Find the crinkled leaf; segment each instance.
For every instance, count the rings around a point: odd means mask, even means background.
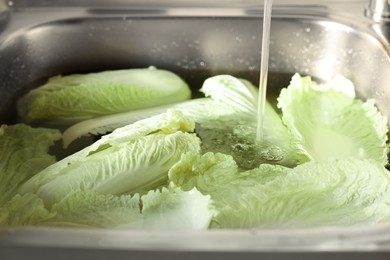
[[[158,186],[167,179],[167,172],[172,165],[180,159],[181,154],[191,151],[199,151],[200,147],[199,139],[193,134],[183,132],[178,129],[192,130],[186,126],[194,124],[177,111],[172,111],[164,115],[138,122],[133,127],[128,126],[123,129],[119,129],[88,147],[54,164],[37,174],[21,187],[20,192],[24,193],[29,192],[36,193],[49,205],[61,200],[71,191],[84,190],[94,190],[106,194],[134,193]]]
[[[353,158],[340,160],[330,159],[324,162],[308,162],[291,169],[280,166],[263,164],[258,168],[244,172],[236,172],[237,168],[229,156],[208,154],[202,156],[187,154],[169,171],[169,177],[173,184],[186,190],[195,187],[204,194],[209,194],[219,214],[213,218],[212,228],[254,228],[261,227],[265,228],[280,227],[290,228],[335,225],[352,225],[362,223],[377,223],[390,220],[390,173],[379,163],[373,160],[361,160]]]
[[[118,196],[109,194],[100,194],[90,190],[73,192],[51,207],[47,208],[41,199],[34,194],[17,195],[0,208],[0,225],[17,226],[48,226],[94,228],[141,229],[152,229],[203,230],[207,229],[210,223],[211,219],[216,213],[211,203],[210,196],[203,195],[195,189],[185,192],[178,189],[168,189],[164,188],[161,190],[151,191],[140,198],[139,193],[133,196],[127,195]]]
[[[54,217],[56,213],[50,212],[50,210],[46,209],[43,202],[39,197],[34,194],[28,194],[20,195],[18,194],[4,204],[0,209],[0,225],[16,226],[31,225],[40,225]]]
[[[114,134],[106,135],[100,142],[94,145],[100,145],[101,142],[107,142],[107,138],[111,140],[121,138],[122,134],[127,139],[147,134],[153,131],[160,130],[164,132],[185,131],[190,132],[194,130],[195,125],[192,119],[180,112],[176,108],[169,109],[170,106],[162,106],[138,111],[112,115],[84,121],[74,125],[67,129],[65,131],[63,135],[63,145],[65,148],[76,139],[89,133],[96,134],[103,134],[114,131]]]
[[[143,227],[147,229],[158,229],[173,230],[178,229],[203,230],[207,229],[213,216],[217,214],[212,205],[210,196],[201,194],[198,190],[194,188],[186,192],[179,189],[169,189],[163,188],[160,192],[160,190],[151,191],[142,197],[142,213],[144,220]]]
[[[299,162],[303,162],[307,160],[306,156],[299,154],[288,134],[287,128],[284,125],[280,117],[268,102],[266,103],[264,117],[263,134],[264,138],[260,144],[256,142],[257,116],[257,107],[258,89],[249,82],[245,80],[241,80],[228,75],[221,75],[207,79],[202,88],[206,95],[211,97],[219,106],[221,111],[225,111],[223,115],[216,113],[214,117],[204,113],[206,116],[195,121],[200,123],[200,127],[197,128],[197,132],[202,140],[202,150],[205,152],[209,151],[230,154],[234,157],[240,168],[247,169],[255,168],[260,164],[266,162],[294,166]]]
[[[285,175],[288,169],[281,166],[263,164],[258,168],[249,171],[239,172],[236,164],[231,156],[218,153],[207,153],[203,155],[189,154],[184,155],[181,161],[174,165],[169,172],[169,177],[172,184],[184,190],[189,190],[195,187],[204,194],[210,195],[218,215],[213,218],[212,227],[229,228],[245,228],[256,227],[262,223],[262,216],[258,214],[259,210],[254,207],[261,207],[256,197],[261,195],[259,188],[262,184],[266,183],[279,175]],[[251,197],[250,200],[243,199],[243,197]]]
[[[264,139],[261,145],[255,144],[257,121],[257,96],[258,90],[250,82],[227,75],[222,75],[208,78],[204,83],[201,90],[208,97],[171,105],[179,109],[187,116],[192,118],[198,124],[197,132],[203,141],[203,151],[223,152],[232,154],[242,168],[253,168],[264,162],[272,162],[292,166],[307,160],[306,156],[299,154],[295,148],[280,117],[268,102],[266,102],[264,124]],[[141,117],[164,111],[168,108],[164,106],[159,108],[155,108],[89,120],[73,126],[64,132],[64,145],[66,146],[76,138],[89,133],[109,131],[118,126],[122,126],[128,123],[133,122]],[[247,154],[252,154],[252,158],[246,160]]]
[[[137,194],[133,196],[127,195],[117,196],[109,194],[100,194],[90,190],[80,191],[71,193],[62,200],[54,205],[50,211],[55,212],[55,216],[44,223],[45,225],[56,226],[79,227],[115,228],[124,225],[137,227],[142,225],[142,219],[140,205],[140,196]]]
[[[31,177],[56,161],[55,157],[48,154],[49,149],[55,142],[61,138],[61,133],[57,130],[42,128],[33,128],[23,124],[17,124],[15,125],[1,125],[0,130],[0,206],[13,197],[21,185]]]
[[[182,79],[173,73],[165,70],[159,70],[152,67],[147,69],[135,69],[108,71],[86,74],[78,74],[66,76],[57,76],[50,79],[47,83],[40,87],[32,90],[19,100],[18,107],[19,114],[24,121],[55,121],[60,122],[79,121],[98,116],[172,103],[182,101],[190,98],[191,94],[189,87]]]
[[[232,156],[219,153],[213,153],[209,152],[202,155],[195,153],[188,153],[182,156],[181,160],[170,169],[168,175],[170,180],[174,185],[186,190],[190,190],[195,187],[203,193],[208,193],[225,185],[227,185],[237,177],[238,167]]]
[[[350,81],[342,77],[338,77],[328,83],[321,85],[314,82],[308,77],[302,77],[295,75],[292,80],[290,85],[287,89],[283,89],[278,100],[278,106],[282,109],[284,122],[288,127],[297,147],[312,160],[323,161],[330,157],[341,158],[347,158],[351,156],[363,159],[374,159],[384,164],[387,164],[387,157],[388,147],[386,143],[387,139],[387,119],[379,113],[372,99],[365,102],[355,99],[354,87]]]
[[[261,206],[260,213],[264,222],[260,226],[267,227],[277,226],[286,227],[305,227],[335,225],[345,226],[363,223],[371,224],[388,221],[390,216],[390,173],[379,163],[373,160],[361,160],[353,158],[339,160],[331,158],[324,162],[311,162],[300,165],[288,172],[287,176],[278,176],[273,180],[262,185],[260,197],[251,196],[242,198],[245,200],[256,199]]]

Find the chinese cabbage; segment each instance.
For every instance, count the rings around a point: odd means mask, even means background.
[[[51,207],[46,207],[41,199],[34,194],[17,195],[0,208],[0,225],[17,226],[45,226],[91,228],[142,229],[165,229],[188,230],[204,230],[208,228],[212,217],[216,215],[209,196],[203,195],[195,189],[186,192],[176,188],[164,188],[160,190],[153,190],[142,196],[140,194],[119,196],[108,194],[102,194],[89,190],[72,192]]]
[[[149,229],[178,230],[176,229],[204,230],[208,229],[211,219],[219,213],[214,208],[209,195],[203,195],[195,188],[192,189],[186,192],[176,188],[162,188],[162,190],[149,191],[147,194],[141,197],[142,203],[143,228]]]
[[[213,218],[211,228],[289,228],[346,225],[355,225],[361,223],[373,224],[390,220],[390,172],[379,163],[373,160],[363,160],[352,158],[345,158],[341,160],[329,159],[323,162],[317,162],[313,161],[302,164],[292,169],[281,166],[263,164],[259,167],[249,171],[239,172],[231,157],[226,155],[208,153],[202,156],[193,154],[187,154],[170,170],[169,175],[171,182],[176,186],[186,190],[196,187],[201,193],[210,195],[219,214]]]
[[[0,206],[13,197],[17,192],[20,186],[32,176],[55,162],[56,160],[54,156],[49,155],[49,149],[55,142],[61,138],[61,134],[58,130],[43,128],[35,128],[22,124],[18,124],[14,125],[1,125],[0,130]]]
[[[191,151],[200,151],[200,142],[196,135],[180,131],[192,131],[193,123],[178,111],[170,111],[165,114],[139,121],[133,127],[129,126],[118,129],[90,146],[50,166],[27,181],[20,189],[21,193],[34,193],[41,197],[47,205],[51,205],[65,197],[70,191],[85,190],[94,190],[103,194],[111,194],[134,193],[149,189],[158,186],[167,179],[167,172],[172,165],[180,159],[181,154]]]
[[[43,202],[37,195],[28,193],[23,195],[17,194],[0,207],[0,225],[16,226],[31,225],[39,225],[53,218],[56,214],[52,212],[46,208]]]
[[[285,89],[283,89],[278,99],[278,106],[282,109],[283,115],[283,121],[288,127],[298,149],[312,160],[323,161],[331,157],[340,158],[347,158],[351,156],[362,159],[374,159],[383,164],[387,164],[387,159],[388,147],[386,143],[387,139],[387,119],[381,115],[375,106],[373,100],[369,100],[364,102],[355,98],[355,94],[353,84],[348,80],[340,76],[325,84],[318,84],[310,79],[310,77],[300,77],[297,73],[292,79],[291,84]]]
[[[23,121],[27,122],[48,121],[54,121],[58,123],[75,122],[99,116],[121,112],[167,104],[189,99],[191,95],[189,87],[180,77],[173,73],[165,70],[161,70],[152,67],[145,69],[135,69],[108,71],[86,74],[78,74],[66,76],[57,76],[50,79],[47,83],[40,87],[32,90],[20,99],[18,103],[18,112]]]
[[[180,109],[187,117],[191,117],[198,124],[197,133],[203,141],[202,146],[203,151],[231,153],[243,168],[253,168],[264,162],[270,162],[293,166],[301,162],[307,161],[307,157],[301,154],[299,149],[295,149],[289,136],[287,129],[283,124],[280,117],[269,103],[266,103],[264,119],[264,134],[265,138],[260,145],[255,143],[257,101],[258,89],[249,82],[229,75],[219,75],[207,79],[200,90],[205,94],[206,98],[201,98],[171,105],[176,109]],[[64,147],[68,146],[72,141],[81,136],[90,133],[103,133],[135,121],[142,117],[165,111],[169,107],[163,106],[154,108],[98,118],[79,123],[67,129],[64,133]],[[252,154],[253,159],[247,160],[247,154]]]
[[[224,111],[224,114],[211,112],[207,113],[195,121],[200,123],[200,127],[197,128],[197,132],[202,140],[202,152],[219,152],[227,154],[231,154],[242,169],[250,169],[255,168],[262,163],[275,163],[293,167],[299,163],[307,161],[307,157],[294,147],[293,140],[289,137],[287,129],[280,117],[268,101],[266,102],[263,123],[264,137],[260,144],[256,142],[257,115],[257,107],[258,89],[248,81],[227,75],[220,75],[207,79],[202,86],[202,91],[213,99],[219,107],[218,111]]]

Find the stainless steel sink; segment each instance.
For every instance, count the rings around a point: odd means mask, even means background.
[[[226,73],[245,78],[258,84],[261,38],[261,5],[255,1],[192,1],[182,2],[170,0],[163,3],[159,1],[114,1],[109,5],[102,1],[91,2],[57,1],[47,8],[48,1],[12,1],[12,7],[0,2],[0,123],[16,123],[15,102],[19,96],[54,75],[89,72],[113,69],[154,66],[174,71],[183,77],[191,85],[195,96],[204,79],[212,75]],[[326,81],[339,73],[354,81],[361,99],[375,98],[381,111],[390,118],[390,54],[389,35],[390,25],[385,21],[375,21],[363,15],[368,1],[358,1],[343,2],[281,1],[275,3],[271,28],[269,91],[271,95],[288,85],[291,76],[296,72]],[[141,231],[34,229],[0,230],[0,245],[15,248],[26,246],[41,255],[51,251],[40,251],[36,248],[84,249],[89,250],[107,250],[120,256],[125,252],[132,251],[135,256],[144,249],[152,256],[157,252],[187,252],[246,252],[248,257],[254,257],[250,252],[262,253],[267,257],[269,252],[278,252],[278,259],[285,259],[282,253],[300,251],[309,252],[337,252],[331,257],[336,259],[351,251],[366,252],[377,252],[369,259],[385,259],[384,251],[390,250],[390,226],[364,227],[294,231],[273,230],[263,231],[233,231],[194,233],[151,232]],[[360,259],[358,253],[354,259]]]
[[[209,9],[197,6],[185,9],[174,7],[141,8],[139,3],[133,8],[110,9],[103,7],[70,7],[64,8],[26,7],[23,0],[18,7],[15,0],[15,9],[4,11],[0,17],[0,61],[0,122],[11,122],[15,117],[14,108],[16,98],[22,93],[51,76],[59,74],[79,73],[122,68],[155,66],[175,71],[189,81],[194,90],[200,87],[202,80],[213,74],[227,73],[246,78],[256,83],[258,78],[261,38],[260,6],[244,6],[216,7]],[[351,79],[355,84],[360,95],[364,98],[371,97],[377,99],[379,107],[386,115],[390,115],[388,105],[390,101],[390,71],[389,44],[374,29],[384,25],[372,23],[363,16],[364,6],[360,11],[360,15],[351,21],[349,16],[338,15],[329,6],[322,5],[278,6],[274,8],[271,28],[270,65],[270,92],[286,86],[291,75],[296,72],[309,75],[324,81],[339,73]]]

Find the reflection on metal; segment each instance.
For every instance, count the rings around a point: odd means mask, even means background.
[[[390,0],[370,0],[368,8],[366,10],[366,15],[371,18],[375,21],[390,21]]]
[[[259,7],[250,5],[241,7],[243,1],[201,0],[214,5],[221,4],[218,10],[202,8],[166,7],[161,0],[159,6],[150,5],[150,1],[112,1],[133,3],[131,9],[112,10],[87,8],[55,9],[40,8],[36,6],[34,10],[27,10],[23,4],[51,2],[47,0],[20,0],[15,2],[10,12],[0,14],[0,124],[12,122],[15,117],[15,104],[18,96],[53,75],[89,72],[110,69],[154,66],[174,71],[183,77],[191,86],[196,94],[204,79],[212,75],[225,73],[248,79],[257,84],[259,74],[260,40]],[[355,82],[359,96],[363,98],[374,98],[382,112],[390,118],[390,69],[389,24],[371,22],[362,13],[368,2],[352,4],[340,0],[329,6],[318,0],[312,0],[308,6],[275,6],[271,28],[269,76],[268,88],[272,94],[288,85],[291,75],[296,72],[326,80],[340,73]],[[30,250],[38,248],[63,248],[62,256],[69,256],[68,248],[97,250],[110,249],[110,254],[131,251],[140,252],[135,257],[144,256],[144,249],[160,257],[160,251],[169,250],[176,252],[169,258],[187,250],[191,255],[195,251],[268,252],[272,251],[287,252],[300,250],[308,252],[341,251],[355,252],[390,251],[390,225],[316,230],[262,230],[212,231],[204,233],[130,231],[120,230],[94,230],[37,228],[33,229],[7,229],[0,226],[0,258],[4,260],[4,245],[20,247],[21,256]],[[368,14],[372,16],[379,14],[385,18],[389,11],[387,2],[371,2]],[[102,259],[99,250],[87,255]],[[377,254],[369,259],[390,259]],[[52,250],[42,250],[45,260]],[[308,258],[294,253],[297,259]],[[363,259],[359,255],[355,255],[350,259]],[[122,259],[131,259],[127,253]],[[72,0],[66,3],[84,2]],[[203,253],[199,258],[206,259]],[[187,0],[187,4],[196,0]],[[66,1],[51,1],[57,3]]]

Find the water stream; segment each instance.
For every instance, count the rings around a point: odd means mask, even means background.
[[[266,101],[267,84],[268,74],[269,51],[270,33],[271,18],[272,8],[272,0],[264,0],[263,28],[262,38],[261,53],[260,73],[259,86],[258,102],[257,113],[257,123],[256,138],[256,142],[260,143],[263,139],[263,133],[264,113]]]

